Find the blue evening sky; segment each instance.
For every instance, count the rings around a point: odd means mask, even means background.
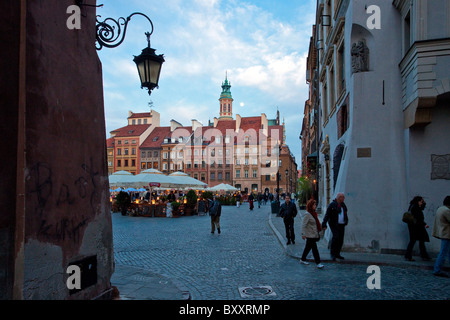
[[[158,54],[164,54],[166,60],[162,67],[159,86],[149,97],[147,90],[141,89],[137,71],[132,55],[139,55],[146,45],[145,31],[150,30],[150,25],[144,17],[132,16],[125,40],[119,47],[111,49],[105,48],[98,52],[103,68],[106,129],[108,138],[111,131],[125,125],[129,110],[136,112],[146,112],[150,110],[148,104],[152,101],[153,109],[161,113],[161,126],[167,126],[172,118],[188,127],[194,118],[205,125],[219,115],[219,99],[222,84],[227,71],[233,98],[233,115],[258,116],[265,113],[269,119],[275,118],[277,107],[286,124],[287,143],[301,168],[301,142],[299,138],[305,101],[308,97],[308,89],[305,79],[307,53],[315,15],[316,0],[250,0],[246,1],[228,0],[168,0],[160,1],[138,0],[103,0],[104,7],[96,9],[101,21],[108,17],[114,18],[125,17],[136,11],[148,15],[154,24],[154,32],[151,38],[151,45]]]

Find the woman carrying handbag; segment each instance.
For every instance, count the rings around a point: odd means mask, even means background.
[[[412,257],[412,251],[416,242],[419,241],[419,246],[420,254],[423,260],[427,261],[431,260],[426,250],[425,246],[425,242],[429,242],[429,238],[428,234],[426,230],[429,226],[425,223],[423,211],[426,204],[424,200],[421,196],[417,196],[410,202],[409,211],[414,218],[414,222],[408,223],[408,227],[410,239],[406,252],[405,257],[406,261],[415,261]]]
[[[305,260],[310,251],[312,250],[314,258],[317,268],[321,269],[325,266],[321,262],[320,257],[317,246],[317,243],[320,239],[320,234],[322,231],[321,225],[318,219],[316,211],[316,207],[317,205],[315,200],[312,199],[308,201],[306,208],[307,211],[303,217],[302,226],[302,239],[307,241],[306,242],[305,246],[300,262],[306,265],[310,264]]]

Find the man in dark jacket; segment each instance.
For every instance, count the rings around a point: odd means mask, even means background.
[[[291,244],[291,241],[294,245],[295,244],[294,221],[295,216],[296,217],[297,213],[297,209],[295,203],[291,202],[289,196],[285,196],[285,203],[282,204],[280,208],[280,216],[284,218],[283,219],[285,226],[287,242],[287,245]]]
[[[344,193],[338,193],[336,199],[333,200],[329,205],[322,223],[322,229],[324,229],[329,225],[332,232],[332,236],[330,248],[331,257],[334,262],[337,259],[345,259],[340,254],[343,244],[345,231],[345,227],[348,223],[347,207],[344,202],[345,198]]]
[[[218,234],[222,233],[221,232],[220,227],[221,206],[217,196],[214,196],[214,201],[210,209],[211,225],[211,233],[215,234],[215,228],[217,225]]]

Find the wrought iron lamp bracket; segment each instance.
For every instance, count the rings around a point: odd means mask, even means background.
[[[96,30],[96,49],[100,51],[103,47],[112,48],[119,46],[124,40],[129,22],[134,15],[140,15],[146,18],[150,23],[151,27],[151,31],[145,33],[147,37],[149,48],[150,46],[150,37],[153,32],[153,24],[149,17],[144,14],[139,12],[136,12],[125,18],[121,17],[116,20],[112,18],[107,18],[103,21],[98,20],[101,16],[98,15],[96,21],[97,21]]]

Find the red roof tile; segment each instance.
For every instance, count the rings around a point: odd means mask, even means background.
[[[162,143],[164,142],[164,138],[169,137],[170,135],[170,127],[156,127],[143,143],[141,144],[140,148],[160,148]]]
[[[128,117],[128,119],[133,118],[137,118],[152,117],[150,112],[145,112],[147,113],[132,113],[132,115]]]
[[[130,125],[111,131],[111,134],[115,134],[114,138],[115,137],[132,137],[139,136],[146,130],[150,127],[150,124],[147,124],[143,125]]]

